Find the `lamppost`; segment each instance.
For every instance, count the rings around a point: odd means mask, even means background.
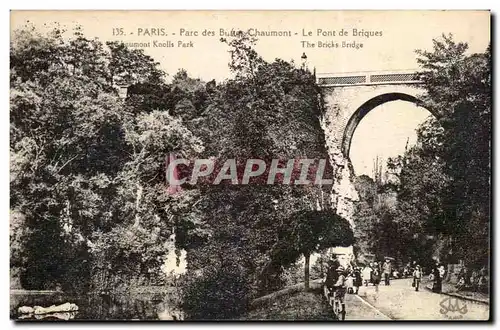
[[[128,89],[130,85],[131,84],[125,83],[118,83],[115,85],[118,90],[119,97],[123,99],[127,99],[126,98],[128,94]]]
[[[304,51],[301,57],[302,67],[303,70],[306,70],[307,68],[307,56]]]

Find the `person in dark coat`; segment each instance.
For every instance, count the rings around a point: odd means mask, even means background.
[[[361,271],[359,267],[355,267],[353,271],[354,279],[355,294],[358,294],[359,290],[359,287],[362,286],[362,282]]]
[[[433,280],[432,291],[436,293],[441,293],[442,289],[442,281],[439,269],[437,262],[433,269],[432,268]]]
[[[331,290],[338,279],[338,274],[337,269],[340,265],[340,263],[336,258],[329,261],[329,264],[326,276],[325,283],[326,289],[327,287],[330,291]]]
[[[375,262],[373,267],[372,276],[372,282],[376,289],[376,292],[378,292],[378,287],[381,280],[381,272],[379,264],[376,262]]]

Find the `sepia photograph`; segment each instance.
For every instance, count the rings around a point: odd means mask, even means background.
[[[367,321],[491,321],[492,115],[492,79],[491,12],[487,10],[211,10],[12,10],[10,14],[9,103],[10,195],[10,319],[16,322],[87,321],[153,321],[196,322],[311,321],[334,322]]]

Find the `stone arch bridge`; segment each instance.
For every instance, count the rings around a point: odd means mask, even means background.
[[[321,89],[321,95],[325,108],[325,112],[322,123],[331,160],[336,174],[332,198],[337,206],[337,213],[347,219],[354,228],[355,224],[353,217],[354,209],[354,202],[359,199],[353,183],[354,173],[349,156],[352,138],[356,128],[365,115],[378,106],[384,103],[399,100],[416,103],[419,97],[424,91],[421,86],[421,81],[415,70],[390,71],[316,74],[317,83]],[[367,141],[367,143],[377,143],[377,141]]]

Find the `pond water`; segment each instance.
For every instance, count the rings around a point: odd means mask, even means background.
[[[38,320],[42,319],[49,320],[158,320],[182,320],[184,317],[183,313],[174,307],[172,300],[167,293],[160,293],[105,295],[98,295],[90,294],[78,296],[61,293],[40,294],[38,293],[11,293],[10,298],[10,318],[16,320]],[[62,304],[67,302],[74,303],[80,308],[77,312],[65,312],[42,316],[30,314],[20,314],[17,309],[22,306],[40,306],[45,307]]]

